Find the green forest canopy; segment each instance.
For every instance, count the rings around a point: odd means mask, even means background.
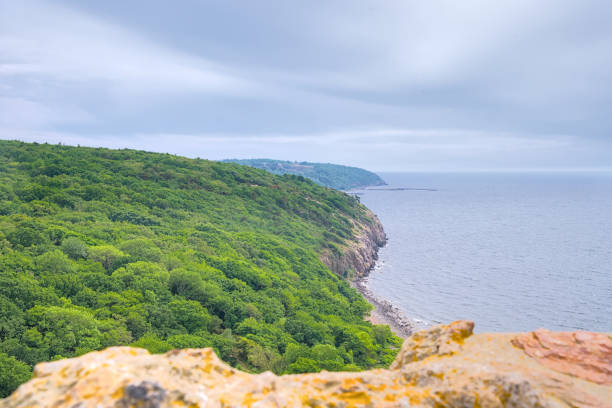
[[[320,186],[300,176],[278,176],[246,166],[130,150],[118,150],[0,141],[0,396],[7,396],[18,384],[28,379],[34,363],[74,356],[113,345],[133,345],[157,352],[190,347],[213,347],[223,360],[244,370],[295,373],[322,370],[355,370],[387,366],[394,358],[399,341],[386,326],[373,326],[362,318],[372,307],[344,280],[331,272],[317,257],[323,250],[339,252],[353,236],[353,221],[370,222],[365,209],[353,196]]]
[[[310,179],[321,185],[340,190],[347,190],[369,186],[387,185],[377,174],[360,168],[327,163],[296,162],[266,159],[247,159],[241,160],[235,159],[225,160],[225,161],[249,166],[266,170],[274,174],[289,174],[300,175]]]

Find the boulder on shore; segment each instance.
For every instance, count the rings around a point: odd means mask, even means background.
[[[542,330],[523,334],[472,334],[473,322],[460,321],[419,332],[407,339],[390,369],[379,369],[361,372],[322,373],[278,376],[271,373],[249,374],[235,369],[220,361],[211,349],[189,349],[172,351],[162,355],[151,355],[146,350],[127,347],[115,347],[76,358],[38,364],[30,381],[22,385],[9,397],[0,401],[0,408],[19,407],[212,407],[501,407],[612,407],[612,335],[585,332],[557,333]]]

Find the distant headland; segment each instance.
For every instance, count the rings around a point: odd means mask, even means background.
[[[339,190],[348,190],[370,186],[382,186],[387,184],[381,177],[374,173],[367,170],[355,167],[326,163],[298,162],[267,159],[229,159],[223,161],[245,165],[266,170],[274,174],[290,174],[302,176],[312,180],[318,184]]]

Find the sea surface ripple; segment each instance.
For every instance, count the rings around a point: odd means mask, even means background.
[[[367,285],[374,294],[393,303],[420,326],[460,319],[474,319],[477,331],[526,331],[544,327],[554,330],[587,330],[612,332],[612,173],[431,174],[380,174],[389,184],[388,189],[359,190],[360,200],[380,217],[389,238],[387,246],[380,250],[378,267],[368,276]]]

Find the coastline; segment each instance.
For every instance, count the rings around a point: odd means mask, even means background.
[[[406,338],[413,334],[415,327],[412,321],[400,311],[400,309],[389,301],[376,296],[369,288],[367,284],[369,275],[373,271],[377,269],[379,250],[387,244],[388,238],[385,232],[382,224],[378,217],[368,209],[368,212],[373,222],[364,226],[358,240],[359,247],[368,249],[368,262],[359,269],[353,279],[349,279],[351,286],[355,288],[373,307],[369,315],[363,319],[373,324],[381,324],[388,325],[393,333],[402,338]]]
[[[400,311],[398,307],[390,302],[375,295],[367,286],[367,279],[370,272],[376,268],[379,249],[385,246],[387,242],[387,237],[381,222],[375,214],[364,206],[366,216],[355,222],[356,238],[346,243],[342,254],[339,255],[326,250],[320,254],[320,260],[338,275],[343,277],[373,306],[373,310],[363,319],[373,324],[381,324],[388,325],[394,334],[402,338],[409,337],[416,329],[414,323]]]
[[[415,330],[413,323],[400,311],[398,307],[386,300],[378,298],[367,286],[367,275],[358,278],[351,282],[352,286],[374,307],[369,316],[364,319],[375,325],[383,324],[388,325],[392,332],[398,336],[404,339],[413,334]]]

